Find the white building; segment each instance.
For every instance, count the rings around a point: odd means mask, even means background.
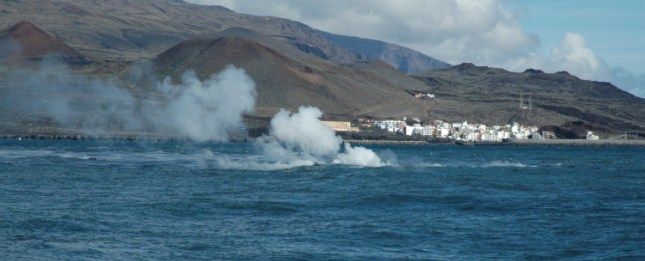
[[[435,127],[431,126],[425,126],[422,130],[422,131],[421,135],[426,136],[434,136],[435,134]]]
[[[435,127],[433,126],[422,126],[419,124],[415,124],[411,126],[407,125],[406,124],[405,133],[407,136],[416,135],[428,136],[432,136],[434,135]]]
[[[405,128],[405,135],[409,136],[413,135],[417,135],[420,133],[423,128],[420,124],[413,124],[412,126],[406,125]]]
[[[462,135],[462,140],[469,141],[475,141],[479,140],[479,133],[470,131],[468,131]]]
[[[509,139],[510,137],[510,132],[509,132],[505,130],[501,130],[497,132],[498,140]]]
[[[434,120],[430,125],[422,126],[419,119],[412,119],[418,122],[412,125],[407,125],[405,120],[387,120],[374,122],[374,126],[388,131],[389,132],[401,133],[409,136],[414,135],[430,136],[443,139],[449,139],[469,141],[478,141],[501,142],[507,139],[515,139],[544,138],[538,131],[538,127],[534,126],[523,126],[516,122],[505,125],[498,125],[488,126],[484,124],[470,124],[466,121],[462,122],[450,123],[439,120]],[[591,138],[596,135],[592,135]]]
[[[499,132],[495,130],[489,130],[485,132],[484,132],[481,138],[482,141],[486,141],[497,142],[502,140],[499,135],[500,132]]]
[[[404,129],[406,124],[405,121],[397,120],[384,120],[382,121],[376,121],[375,120],[374,125],[381,129],[386,130],[389,132],[403,132],[403,128]]]
[[[588,131],[586,135],[586,139],[589,140],[599,140],[599,136],[594,134],[593,133],[592,131]]]
[[[449,128],[445,126],[442,126],[437,128],[437,136],[440,138],[447,138],[451,133]]]

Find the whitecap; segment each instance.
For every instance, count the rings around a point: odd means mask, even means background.
[[[512,167],[523,168],[528,167],[528,165],[518,162],[505,161],[499,160],[495,160],[481,165],[483,167]]]
[[[245,170],[268,171],[282,170],[302,167],[313,166],[317,164],[316,162],[309,160],[276,161],[272,162],[268,161],[261,161],[245,159],[232,159],[224,157],[217,157],[215,160],[217,168],[231,170]]]

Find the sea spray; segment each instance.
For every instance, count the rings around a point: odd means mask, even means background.
[[[345,152],[338,154],[336,158],[332,163],[339,164],[354,165],[372,167],[380,167],[385,165],[379,156],[373,151],[364,147],[351,147],[350,143],[345,143],[344,148]]]
[[[300,153],[307,157],[311,157],[319,159],[328,156],[332,156],[338,152],[342,139],[335,135],[334,131],[323,124],[320,120],[322,113],[318,108],[312,107],[301,106],[296,113],[281,109],[272,119],[270,123],[270,136],[257,140],[267,152],[273,152],[282,150]]]
[[[282,108],[270,121],[269,133],[255,139],[253,145],[260,154],[254,155],[245,155],[237,158],[231,155],[218,155],[214,157],[217,165],[220,169],[259,170],[268,171],[301,167],[332,164],[338,164],[371,167],[379,167],[387,165],[374,151],[364,147],[353,147],[348,143],[344,142],[334,131],[320,121],[323,113],[316,107],[302,106],[295,112],[291,112]]]

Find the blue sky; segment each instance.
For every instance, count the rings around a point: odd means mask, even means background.
[[[645,73],[645,14],[645,1],[641,0],[549,0],[531,1],[525,0],[520,2],[509,1],[504,3],[518,14],[519,20],[525,31],[539,36],[541,43],[539,50],[546,53],[555,46],[563,35],[568,32],[575,32],[585,36],[587,44],[594,52],[611,66],[621,66],[631,72],[641,74]]]

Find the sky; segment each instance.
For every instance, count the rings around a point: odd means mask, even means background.
[[[645,60],[645,1],[639,0],[602,1],[596,0],[542,0],[540,1],[522,1],[515,5],[509,4],[510,8],[518,8],[520,23],[525,30],[539,35],[545,48],[551,48],[565,32],[573,31],[586,37],[588,46],[609,64],[622,66],[626,69],[639,74],[645,74],[645,66],[641,66]]]
[[[623,89],[639,96],[645,97],[645,34],[645,0],[542,0],[538,1],[522,0],[295,0],[186,0],[198,4],[221,5],[241,13],[282,17],[302,22],[315,28],[334,33],[376,39],[406,46],[438,59],[454,64],[469,62],[482,65],[498,67],[513,71],[522,71],[528,68],[537,68],[548,72],[567,71],[583,79],[611,82]]]

